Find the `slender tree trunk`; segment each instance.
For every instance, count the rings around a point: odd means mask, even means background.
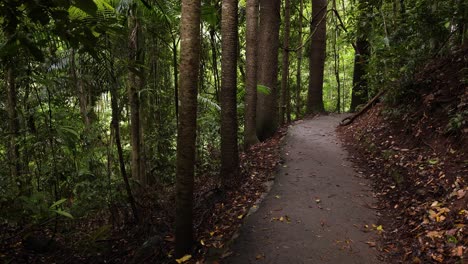
[[[282,61],[282,74],[281,87],[280,114],[280,123],[284,125],[286,115],[289,113],[288,108],[289,100],[288,96],[289,84],[289,49],[290,27],[290,0],[285,0],[284,15],[283,44],[284,42]]]
[[[214,29],[210,29],[210,39],[212,58],[212,63],[214,80],[215,96],[217,98],[215,98],[217,102],[220,102],[219,91],[220,84],[220,80],[218,68],[218,58],[216,44],[215,34],[215,30]]]
[[[131,165],[132,169],[132,177],[140,182],[143,186],[147,185],[147,180],[144,174],[142,174],[142,162],[144,162],[142,158],[141,134],[140,113],[140,104],[139,93],[144,84],[144,71],[142,66],[144,62],[144,50],[142,46],[143,42],[141,27],[135,8],[133,8],[129,17],[129,51],[130,55],[129,60],[129,79],[128,92],[130,108],[131,133],[132,161]]]
[[[19,182],[19,187],[21,191],[24,187],[24,183],[20,176],[20,172],[21,168],[20,163],[20,157],[19,148],[17,142],[19,135],[19,124],[17,108],[17,94],[15,78],[14,64],[11,60],[6,64],[6,68],[5,72],[6,76],[5,80],[7,89],[7,104],[9,135],[9,143],[8,156],[10,163],[10,173],[12,178]]]
[[[177,59],[178,61],[177,54],[177,44],[175,38],[173,39],[172,48],[172,60],[173,67],[174,95],[175,113],[176,119],[176,123],[178,123],[179,102],[179,100],[178,96],[179,90],[178,85],[179,87],[178,78],[178,66]]]
[[[359,7],[361,13],[360,13],[357,30],[357,38],[355,56],[354,65],[353,82],[353,86],[351,99],[350,112],[356,111],[357,106],[364,104],[368,101],[368,92],[367,81],[365,77],[366,73],[366,69],[370,52],[370,47],[369,43],[367,39],[368,29],[367,31],[365,23],[367,16],[367,4],[362,0],[360,0]]]
[[[302,47],[303,43],[303,35],[302,37],[303,29],[303,12],[304,8],[303,1],[305,0],[299,0],[300,1],[299,18],[299,29],[298,27],[299,33],[298,32],[299,36],[298,35],[299,41],[299,47],[297,51],[297,64],[296,81],[297,85],[296,90],[296,119],[299,119],[301,116],[301,96],[300,96],[302,88],[302,73],[301,75],[302,67],[303,51]]]
[[[260,0],[260,21],[258,39],[258,65],[257,72],[258,84],[270,88],[270,94],[258,93],[257,104],[257,135],[259,140],[263,141],[274,135],[278,126],[278,110],[277,89],[278,67],[279,34],[280,18],[280,0]]]
[[[181,37],[180,88],[180,111],[177,141],[176,182],[176,192],[175,253],[176,257],[181,257],[190,251],[193,243],[193,195],[195,152],[197,108],[197,94],[200,52],[200,29],[201,7],[201,0],[182,0]]]
[[[251,146],[259,142],[256,132],[256,118],[257,96],[257,45],[258,23],[258,0],[247,0],[246,21],[246,84],[245,107],[244,139],[244,147],[246,150]]]
[[[224,184],[238,174],[239,162],[238,145],[237,134],[238,130],[237,113],[237,75],[238,41],[238,0],[222,0],[222,18],[221,22],[222,42],[222,61],[221,112],[221,174]]]
[[[337,93],[336,110],[339,114],[341,110],[341,84],[339,70],[339,54],[337,50],[337,40],[338,36],[336,35],[339,33],[335,32],[334,35],[334,44],[333,42],[334,50],[334,71],[337,84]],[[335,27],[336,32],[337,31],[337,27]]]
[[[117,89],[118,85],[114,72],[113,61],[111,67],[111,78],[113,82],[110,89],[111,97],[111,106],[112,116],[111,127],[113,128],[115,136],[115,142],[117,149],[120,170],[122,178],[124,182],[129,202],[132,209],[132,212],[136,222],[140,221],[137,209],[135,200],[130,187],[128,176],[126,171],[124,158],[120,134],[120,120],[119,116],[118,95]]]
[[[78,99],[79,101],[80,113],[82,117],[85,126],[87,130],[90,126],[91,122],[90,121],[88,110],[88,94],[84,87],[84,84],[81,76],[78,76],[78,74],[75,60],[76,55],[75,54],[75,49],[72,48],[71,52],[70,61],[70,69],[71,75],[77,94]]]
[[[326,24],[327,4],[327,0],[312,0],[312,12],[313,18],[311,24],[311,31],[313,34],[311,38],[309,63],[310,75],[307,104],[307,112],[310,114],[315,113],[324,112],[323,92],[324,67],[326,51]]]
[[[338,19],[335,15],[333,18],[334,29],[333,36],[333,42],[334,64],[334,71],[335,77],[337,84],[337,91],[336,108],[336,112],[340,113],[341,111],[341,85],[340,74],[339,55],[338,48],[337,50],[339,32],[337,19]],[[333,0],[333,7],[336,11],[338,15],[337,3],[336,5],[336,0]]]

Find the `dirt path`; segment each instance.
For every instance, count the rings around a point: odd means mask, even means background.
[[[323,116],[297,123],[289,129],[283,152],[285,162],[278,174],[274,186],[256,213],[248,218],[232,248],[233,254],[224,261],[224,263],[239,264],[254,263],[276,263],[280,264],[293,263],[368,264],[380,263],[377,258],[377,251],[365,242],[376,241],[375,232],[371,225],[376,223],[376,212],[369,208],[374,203],[368,182],[352,169],[352,165],[346,160],[347,154],[340,145],[334,130],[343,116],[334,116]]]

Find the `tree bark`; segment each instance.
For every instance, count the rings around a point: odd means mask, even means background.
[[[195,154],[196,131],[197,105],[197,94],[200,52],[200,32],[201,0],[182,0],[181,37],[180,88],[180,99],[177,147],[176,176],[176,192],[175,253],[176,257],[181,257],[190,251],[193,243],[193,193]]]
[[[89,111],[88,107],[89,103],[88,96],[89,98],[88,91],[86,91],[85,86],[83,82],[82,76],[78,76],[78,74],[75,59],[75,49],[71,48],[70,63],[70,70],[72,79],[76,89],[77,95],[79,102],[80,112],[86,129],[90,129],[89,128],[91,124],[89,116]]]
[[[20,165],[20,157],[19,148],[17,142],[19,135],[19,123],[17,109],[17,94],[15,78],[14,65],[12,61],[8,61],[5,69],[6,76],[5,80],[7,89],[7,110],[8,114],[9,140],[9,144],[8,157],[10,161],[10,173],[12,178],[19,183],[19,187],[21,191],[25,187],[20,175],[21,166]]]
[[[238,0],[222,0],[222,18],[221,23],[222,45],[222,62],[221,99],[220,97],[221,105],[221,175],[223,179],[224,186],[229,179],[231,179],[238,175],[239,161],[237,133],[238,131],[237,112],[237,75],[238,41]]]
[[[258,6],[259,8],[258,0],[247,0],[246,21],[246,83],[245,106],[244,138],[244,147],[246,150],[251,146],[259,142],[256,132],[256,119],[257,97],[257,45],[258,23]]]
[[[129,79],[128,92],[130,108],[131,133],[132,161],[131,165],[133,178],[139,181],[142,186],[147,185],[147,179],[144,172],[142,171],[143,165],[141,139],[142,137],[140,119],[140,104],[139,93],[144,85],[144,71],[142,66],[144,62],[144,56],[143,39],[141,29],[140,21],[136,12],[135,8],[133,8],[130,13],[129,20]]]
[[[118,84],[114,73],[113,60],[110,65],[111,69],[111,73],[112,85],[110,88],[111,98],[111,105],[112,117],[111,126],[114,130],[115,136],[115,142],[117,149],[120,170],[122,178],[124,182],[128,198],[132,211],[135,221],[137,222],[139,221],[139,217],[134,197],[132,193],[131,188],[126,170],[122,146],[121,142],[120,129],[120,124],[118,100],[118,94],[117,90]]]
[[[299,47],[297,51],[297,64],[296,81],[297,85],[296,90],[296,119],[299,119],[301,116],[301,98],[300,94],[302,89],[302,76],[301,72],[302,68],[303,50],[302,45],[303,47],[303,38],[302,34],[303,30],[303,12],[304,8],[303,1],[305,0],[299,0],[300,2],[299,17],[299,31],[298,35],[299,41]]]
[[[289,100],[288,96],[289,84],[289,49],[290,27],[290,0],[285,0],[284,15],[284,21],[283,44],[284,42],[282,61],[282,74],[281,87],[280,114],[280,123],[284,124],[286,120],[285,119],[286,115],[289,113],[288,108]],[[290,121],[290,118],[287,119]]]
[[[367,14],[367,4],[362,0],[361,0],[359,4],[360,13],[357,30],[357,36],[355,56],[354,62],[353,85],[351,101],[350,108],[350,112],[355,112],[357,107],[366,103],[368,99],[368,92],[367,81],[365,77],[366,73],[366,69],[370,52],[370,46],[368,40],[367,32],[365,23]]]
[[[278,126],[278,110],[277,89],[278,67],[279,34],[280,18],[280,0],[260,0],[260,21],[258,39],[258,66],[257,70],[258,84],[270,88],[270,94],[258,93],[257,102],[257,135],[259,140],[263,141],[274,135]]]
[[[209,32],[210,32],[211,56],[212,54],[212,64],[214,80],[215,96],[216,102],[220,102],[219,91],[220,84],[220,80],[218,68],[218,54],[216,46],[215,31],[212,27]]]
[[[310,114],[324,112],[323,92],[324,67],[326,51],[326,24],[327,4],[327,0],[312,0],[312,12],[313,18],[311,24],[311,31],[313,34],[311,38],[309,63],[310,77],[307,105],[307,113]]]

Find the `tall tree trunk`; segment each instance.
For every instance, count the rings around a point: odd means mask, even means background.
[[[352,112],[356,111],[356,107],[366,103],[368,99],[368,92],[367,81],[365,77],[366,73],[366,69],[370,52],[370,46],[367,37],[368,31],[365,24],[367,16],[368,4],[361,0],[360,0],[359,7],[360,13],[357,30],[357,36],[355,56],[354,64],[353,83],[352,95],[351,100],[350,111]]]
[[[19,183],[20,190],[23,190],[25,184],[21,178],[20,173],[21,168],[20,163],[20,157],[19,148],[17,142],[19,135],[19,123],[17,109],[17,94],[15,78],[14,65],[13,61],[7,62],[5,72],[6,76],[5,81],[7,89],[7,109],[8,115],[9,139],[8,156],[10,163],[10,173],[12,178]]]
[[[280,123],[284,124],[287,113],[289,113],[288,108],[289,100],[288,96],[289,84],[289,49],[290,27],[290,0],[285,0],[284,15],[283,44],[284,42],[282,61],[282,74],[281,87],[280,114]]]
[[[178,85],[179,87],[178,78],[178,66],[177,59],[178,61],[177,54],[177,44],[175,39],[174,37],[172,44],[172,57],[173,71],[174,91],[174,95],[175,111],[176,123],[178,123],[179,102],[178,93],[179,95],[179,90]]]
[[[246,150],[251,146],[259,142],[256,132],[256,119],[257,97],[257,45],[258,23],[258,0],[247,0],[246,19],[246,83],[245,106],[244,138],[244,147]]]
[[[337,48],[338,42],[339,31],[338,28],[338,23],[337,21],[338,19],[335,15],[333,18],[334,33],[333,31],[333,42],[334,64],[334,71],[335,77],[337,84],[337,93],[336,108],[336,112],[340,113],[341,111],[341,88],[340,71],[340,67],[339,62],[340,58],[339,53]],[[338,15],[337,3],[336,5],[336,0],[333,0],[333,7],[336,11]]]
[[[216,102],[220,102],[219,91],[220,84],[220,80],[218,68],[218,54],[216,46],[215,31],[214,29],[210,29],[210,41],[211,47],[212,63],[214,80],[215,96]]]
[[[88,93],[85,88],[85,86],[83,82],[82,76],[78,76],[78,72],[76,65],[76,60],[75,49],[72,48],[70,58],[70,71],[72,80],[76,90],[78,99],[79,101],[80,113],[82,117],[85,128],[88,129],[89,128],[91,123],[90,121],[88,109],[89,102],[88,97]]]
[[[303,12],[304,8],[303,1],[305,0],[299,0],[300,2],[299,17],[299,31],[298,35],[299,41],[299,47],[297,51],[297,64],[296,81],[297,85],[296,90],[296,119],[299,119],[301,116],[301,96],[300,96],[302,88],[302,76],[301,72],[302,70],[303,48],[302,49],[303,43],[303,35],[302,37],[303,29]]]
[[[311,30],[312,34],[310,48],[309,66],[310,74],[310,78],[307,103],[307,111],[309,114],[314,113],[324,112],[323,92],[324,67],[326,51],[326,24],[327,4],[327,0],[312,0],[312,12],[313,18],[311,24]]]
[[[238,41],[238,0],[222,0],[222,18],[221,22],[222,44],[222,63],[221,110],[221,174],[224,184],[238,174],[239,161],[237,133],[238,129],[237,114],[237,75]]]
[[[189,252],[193,243],[193,195],[195,152],[197,108],[197,94],[200,52],[200,29],[201,7],[201,0],[182,0],[181,37],[180,88],[180,101],[177,143],[176,180],[176,194],[175,249],[176,257],[180,257]]]
[[[257,104],[257,135],[259,140],[263,141],[269,138],[276,132],[278,125],[277,79],[278,77],[278,60],[279,38],[280,14],[280,0],[260,0],[260,21],[258,39],[258,66],[257,70],[258,84],[270,88],[270,94],[258,93]]]
[[[143,162],[142,155],[140,113],[140,104],[139,93],[144,84],[144,71],[142,66],[144,62],[144,56],[143,41],[140,22],[137,14],[136,8],[132,8],[129,18],[129,67],[129,79],[128,92],[130,108],[131,133],[132,161],[131,165],[132,169],[132,177],[140,182],[144,187],[147,183],[147,179],[142,171],[143,166],[141,166]]]
[[[128,176],[126,171],[124,158],[120,134],[120,124],[118,100],[118,94],[117,89],[118,85],[117,80],[114,73],[113,58],[112,60],[110,69],[112,84],[110,88],[111,98],[111,106],[112,116],[111,127],[113,128],[115,135],[115,142],[117,149],[120,170],[122,178],[124,182],[128,198],[132,211],[135,221],[138,222],[139,218],[135,200],[130,187]]]

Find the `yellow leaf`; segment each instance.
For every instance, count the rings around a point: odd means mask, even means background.
[[[176,258],[176,262],[179,264],[186,262],[192,258],[192,256],[190,255],[186,255],[181,258],[177,259]]]
[[[210,232],[210,236],[213,236],[215,233],[216,232]]]
[[[384,231],[383,227],[384,226],[380,225],[376,227],[376,230],[381,232]]]
[[[281,217],[280,216],[279,221],[283,222],[285,220],[283,219],[285,218]]]
[[[205,244],[204,240],[200,240],[201,245],[205,246]]]
[[[236,218],[241,219],[245,216],[241,214],[242,215],[240,215]]]

